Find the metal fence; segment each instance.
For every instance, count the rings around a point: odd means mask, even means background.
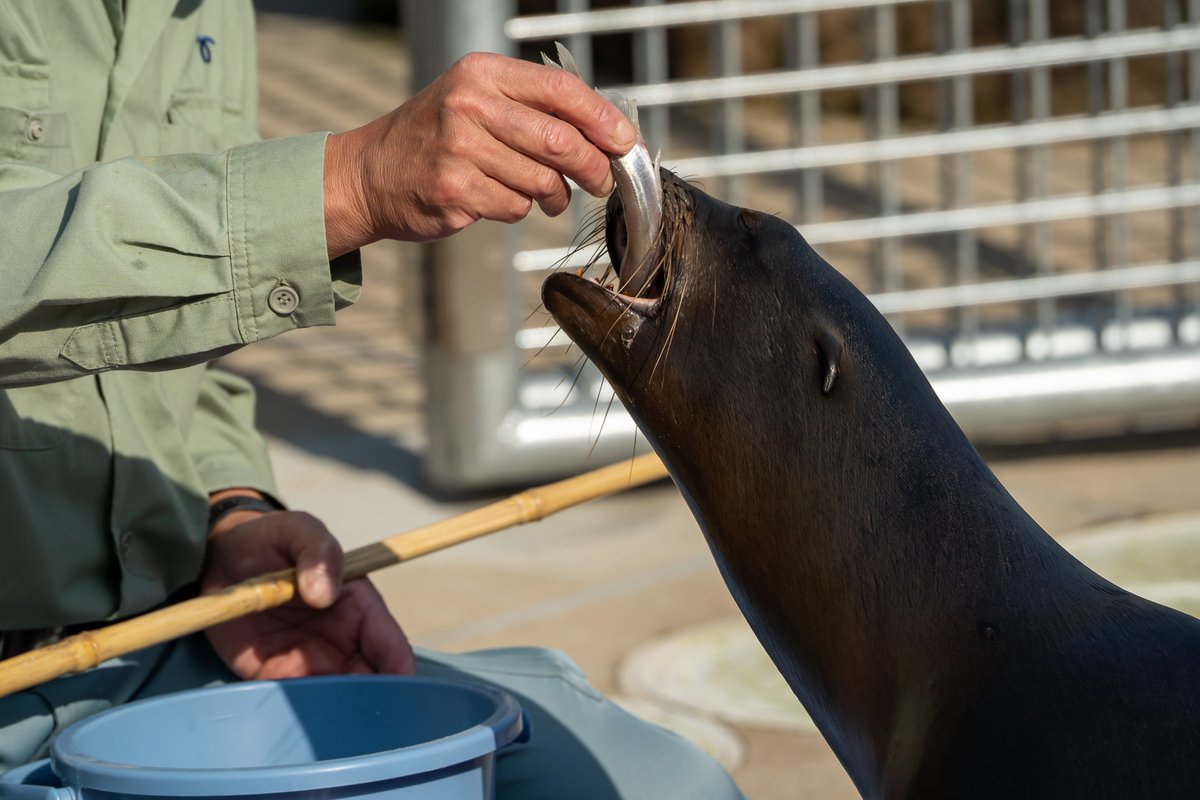
[[[809,242],[863,289],[896,327],[961,425],[979,442],[1195,423],[1200,414],[1200,0],[821,0],[709,0],[592,8],[587,0],[557,0],[555,13],[532,14],[511,0],[410,1],[405,8],[418,86],[471,49],[532,56],[562,40],[595,82],[637,98],[646,139],[670,168],[725,200],[775,212],[796,223]],[[485,225],[430,249],[426,259],[434,309],[429,354],[430,478],[445,487],[464,488],[535,479],[627,455],[635,448],[634,427],[592,368],[574,362],[552,322],[537,313],[536,289],[549,268],[582,266],[589,253],[568,247],[582,220],[583,203],[566,220],[533,219],[516,227]]]

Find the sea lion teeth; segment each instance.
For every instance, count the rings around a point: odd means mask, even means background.
[[[1009,495],[959,429],[894,331],[866,298],[817,254],[791,225],[769,214],[744,213],[664,173],[663,292],[656,299],[628,297],[563,272],[548,277],[541,291],[546,308],[600,370],[665,463],[699,523],[734,598],[773,660],[865,798],[1155,798],[1200,796],[1200,621],[1137,597],[1089,570],[1049,537]]]

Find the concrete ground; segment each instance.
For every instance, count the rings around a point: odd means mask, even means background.
[[[501,533],[376,574],[375,580],[415,643],[452,651],[528,643],[563,649],[576,660],[599,689],[626,700],[634,711],[665,721],[706,745],[728,764],[750,798],[850,798],[858,796],[823,740],[808,726],[748,636],[679,492],[665,483],[589,503],[540,523]],[[335,329],[303,331],[249,348],[225,360],[228,366],[254,379],[260,388],[260,420],[270,438],[279,484],[287,501],[321,516],[349,549],[479,505],[483,502],[442,502],[420,489],[421,411],[418,285],[409,250],[399,245],[377,245],[367,251],[367,286],[362,302],[342,314]],[[1200,529],[1200,499],[1194,478],[1200,459],[1200,430],[990,450],[985,455],[1006,486],[1045,528],[1068,543],[1095,525],[1125,523],[1138,535],[1141,522],[1176,519]],[[404,97],[406,65],[389,36],[265,14],[260,26],[264,137],[360,124]],[[716,656],[723,662],[707,676],[700,667]],[[683,689],[662,683],[675,674]]]

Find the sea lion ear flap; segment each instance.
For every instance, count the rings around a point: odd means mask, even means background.
[[[817,350],[821,361],[822,375],[821,391],[823,395],[829,395],[841,370],[840,364],[843,348],[842,339],[827,329],[823,329],[817,334],[816,341]]]

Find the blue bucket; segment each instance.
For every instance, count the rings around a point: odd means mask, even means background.
[[[250,798],[280,800],[371,797],[392,800],[486,800],[493,796],[495,751],[507,744],[527,738],[522,710],[509,694],[481,685],[399,676],[331,676],[282,681],[246,682],[147,699],[98,714],[66,728],[54,743],[50,759],[14,770],[0,777],[0,797],[9,800],[106,800],[193,797]]]

